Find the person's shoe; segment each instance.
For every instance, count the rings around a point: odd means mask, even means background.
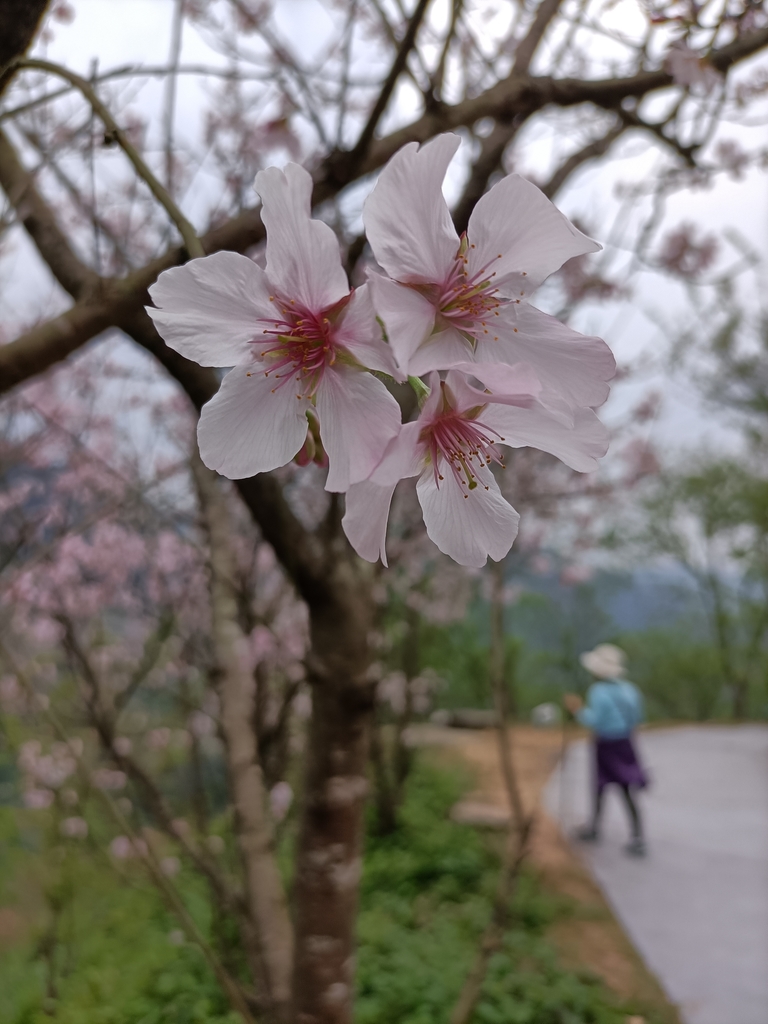
[[[574,838],[582,842],[597,842],[599,839],[599,834],[596,828],[592,826],[583,826],[574,830]]]
[[[627,855],[635,857],[645,857],[647,852],[645,841],[640,837],[635,837],[624,847],[624,851]]]

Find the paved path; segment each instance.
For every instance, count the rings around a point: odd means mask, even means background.
[[[650,850],[646,860],[633,860],[621,852],[628,833],[619,795],[608,791],[602,842],[596,847],[578,843],[593,874],[643,957],[678,1007],[686,1024],[768,1024],[768,726],[685,727],[644,732],[639,739],[639,751],[653,779],[652,787],[641,796]],[[580,741],[569,748],[561,783],[559,773],[549,782],[546,803],[567,831],[587,818],[589,765],[587,744]]]

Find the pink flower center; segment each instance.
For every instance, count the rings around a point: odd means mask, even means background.
[[[274,301],[282,313],[282,317],[264,319],[259,322],[270,325],[261,332],[271,340],[267,348],[260,350],[259,357],[272,363],[264,373],[276,382],[273,392],[294,380],[300,388],[296,398],[308,398],[313,396],[322,379],[326,367],[333,364],[336,358],[333,331],[336,315],[347,302],[346,298],[334,306],[318,313],[305,309],[292,301],[288,303],[270,296],[270,301]],[[257,337],[253,342],[258,345]]]
[[[492,282],[496,274],[489,271],[501,254],[470,276],[467,271],[468,261],[467,250],[475,247],[467,243],[466,236],[462,236],[461,244],[452,268],[442,287],[438,301],[440,316],[449,324],[475,340],[491,335],[497,340],[497,336],[493,335],[493,318],[499,315],[498,310],[511,300],[500,297]]]
[[[496,446],[497,441],[505,440],[497,432],[481,424],[471,414],[472,410],[461,413],[448,404],[445,387],[443,383],[443,410],[421,431],[420,440],[426,445],[432,463],[436,486],[445,478],[440,472],[443,462],[447,463],[453,475],[466,497],[470,491],[478,487],[477,471],[495,462],[503,467],[503,458]]]

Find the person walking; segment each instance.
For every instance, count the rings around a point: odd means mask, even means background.
[[[647,785],[647,777],[637,757],[632,737],[634,729],[643,719],[643,702],[639,689],[626,679],[626,653],[613,644],[600,644],[591,651],[581,654],[580,662],[596,680],[588,690],[586,704],[578,694],[566,693],[563,700],[565,706],[579,722],[591,730],[594,738],[594,799],[592,821],[575,832],[581,841],[598,841],[605,788],[612,783],[619,786],[629,815],[631,830],[631,838],[624,851],[633,856],[645,856],[646,848],[641,816],[635,793]]]

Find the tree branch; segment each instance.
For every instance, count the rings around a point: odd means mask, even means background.
[[[590,80],[539,78],[511,75],[476,97],[469,98],[453,106],[440,105],[385,138],[372,141],[359,166],[344,165],[339,154],[332,154],[320,167],[315,177],[314,204],[320,204],[338,193],[346,184],[381,167],[403,145],[411,141],[424,142],[438,133],[470,124],[485,116],[509,122],[518,117],[520,123],[536,111],[550,104],[566,107],[587,103],[615,111],[626,96],[641,97],[647,93],[674,85],[671,75],[664,70],[644,71],[632,77]],[[175,247],[145,267],[114,284],[114,292],[98,302],[79,304],[67,313],[0,348],[0,394],[64,358],[109,326],[114,326],[127,315],[136,315],[147,301],[146,290],[160,272],[183,261],[184,249]],[[206,253],[225,249],[242,252],[264,240],[264,233],[258,210],[248,210],[207,234],[202,241]],[[745,35],[710,55],[709,61],[722,72],[768,46],[768,28]]]
[[[236,481],[236,486],[258,525],[264,538],[274,549],[278,558],[304,599],[311,606],[326,603],[331,599],[332,580],[328,571],[322,547],[317,538],[300,523],[285,500],[277,480],[269,474],[261,474],[253,478]],[[166,346],[146,313],[142,310],[124,319],[121,326],[140,346],[151,352],[182,387],[198,409],[218,390],[218,379],[214,371],[192,362]]]
[[[70,197],[78,212],[88,219],[95,230],[108,239],[118,260],[127,270],[131,265],[130,258],[123,244],[109,223],[99,215],[94,205],[86,200],[77,187],[55,160],[53,153],[45,147],[43,138],[36,131],[16,125],[24,138],[40,155],[44,164],[51,172]]]
[[[515,51],[515,57],[513,68],[513,74],[526,74],[538,47],[549,25],[561,6],[562,0],[542,0],[537,10],[536,15],[525,36],[518,45]]]
[[[61,77],[78,89],[89,103],[93,111],[101,120],[110,138],[119,144],[134,167],[138,176],[146,183],[153,195],[176,225],[183,239],[190,258],[204,256],[205,252],[194,228],[181,211],[167,190],[152,172],[137,149],[131,142],[127,135],[118,125],[108,108],[100,99],[92,84],[67,68],[48,61],[36,59],[22,59],[17,62],[17,67],[39,70]]]
[[[490,920],[482,936],[479,949],[450,1018],[450,1024],[470,1024],[486,978],[491,958],[502,946],[508,919],[510,901],[523,863],[527,852],[528,831],[517,840],[510,839],[507,844]]]
[[[85,684],[86,703],[91,724],[95,729],[105,752],[134,783],[145,799],[147,807],[156,823],[167,835],[180,844],[192,863],[208,880],[216,896],[229,911],[242,920],[245,908],[239,895],[232,892],[212,862],[193,844],[185,833],[176,830],[173,825],[174,817],[162,793],[151,778],[131,755],[121,753],[116,749],[114,722],[101,701],[99,680],[88,655],[80,643],[71,621],[62,615],[59,620],[64,629],[64,648]]]
[[[548,198],[552,199],[562,187],[570,176],[581,166],[589,160],[604,154],[610,147],[627,129],[626,124],[619,122],[613,126],[604,136],[586,145],[566,159],[562,165],[556,170],[548,182],[541,186],[541,190]]]
[[[200,948],[235,1010],[241,1014],[245,1024],[256,1024],[243,992],[238,984],[227,971],[210,945],[200,931],[172,883],[163,872],[149,844],[145,848],[137,842],[138,836],[117,804],[105,790],[97,788],[96,791],[121,832],[132,840],[133,848],[138,852],[148,871],[153,882],[163,895],[181,923],[188,938]],[[54,732],[69,749],[84,783],[89,784],[87,768],[74,748],[69,736],[55,713],[45,705],[41,710]],[[31,681],[0,638],[0,654],[18,679],[31,701],[37,706],[37,696]]]
[[[618,108],[617,113],[627,128],[635,128],[647,131],[676,152],[689,167],[697,167],[694,157],[697,150],[701,148],[701,144],[683,145],[676,140],[665,135],[663,130],[668,120],[655,123],[642,120],[634,111]]]
[[[353,150],[348,154],[342,154],[353,167],[360,163],[367,152],[377,126],[388,104],[397,82],[406,65],[407,58],[415,45],[418,32],[427,10],[430,0],[419,0],[411,18],[387,77],[374,106]]]
[[[12,80],[15,69],[14,65],[16,60],[27,51],[33,40],[49,4],[50,0],[0,0],[0,96]]]
[[[23,165],[6,133],[0,128],[0,184],[23,225],[56,278],[65,290],[76,299],[97,292],[99,277],[79,259],[59,225],[51,208],[39,192],[31,175]]]
[[[486,190],[489,180],[501,163],[505,149],[516,133],[519,127],[518,121],[506,122],[497,122],[488,136],[482,140],[480,154],[473,165],[472,170],[461,197],[453,213],[453,219],[456,230],[460,234],[466,230],[472,212],[476,204]]]

